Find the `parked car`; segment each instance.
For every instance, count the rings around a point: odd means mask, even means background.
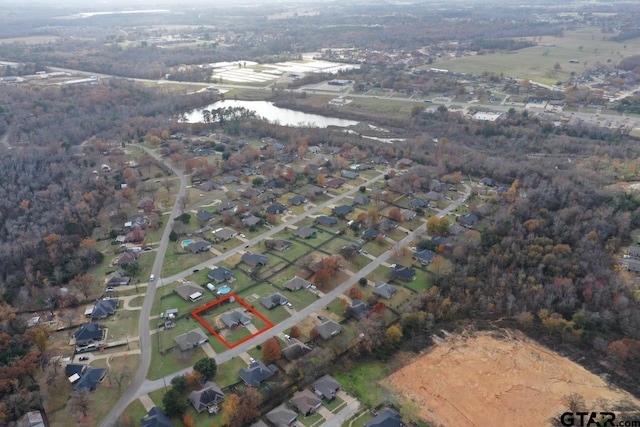
[[[89,360],[89,357],[87,356],[81,356],[80,358],[79,356],[79,361],[84,361]]]

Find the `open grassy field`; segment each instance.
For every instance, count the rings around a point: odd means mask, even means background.
[[[509,54],[497,53],[495,54],[446,59],[439,62],[434,66],[456,72],[480,74],[484,71],[502,73],[506,76],[528,79],[548,84],[554,84],[558,81],[566,81],[571,72],[581,73],[586,69],[593,67],[596,62],[603,64],[616,64],[624,57],[640,54],[640,38],[618,42],[606,40],[610,35],[602,34],[600,28],[587,27],[571,31],[565,31],[562,37],[545,36],[540,39],[538,46],[522,49]],[[550,76],[549,72],[557,61],[562,67],[555,76]],[[576,59],[578,63],[569,63],[569,59]],[[555,44],[555,47],[545,47],[544,44]]]

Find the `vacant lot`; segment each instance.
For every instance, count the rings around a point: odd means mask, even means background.
[[[625,407],[635,406],[640,408],[640,401],[627,393],[615,388],[579,365],[545,348],[514,331],[490,332],[467,337],[453,336],[428,353],[388,377],[388,381],[403,398],[413,400],[419,408],[422,417],[437,424],[477,426],[495,425],[504,426],[535,426],[551,425],[550,419],[568,410],[565,397],[575,392],[583,397],[588,411],[610,411],[620,407],[619,403],[625,401]]]

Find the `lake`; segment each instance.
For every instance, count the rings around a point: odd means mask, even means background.
[[[273,103],[265,101],[222,100],[209,105],[203,108],[194,110],[185,114],[186,122],[193,123],[203,122],[202,110],[211,110],[224,107],[243,107],[254,112],[261,117],[272,123],[276,123],[284,126],[299,127],[314,127],[325,128],[330,126],[345,127],[359,124],[355,121],[330,117],[314,114],[310,114],[299,111],[277,107]]]

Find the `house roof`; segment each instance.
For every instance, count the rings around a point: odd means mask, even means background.
[[[477,215],[468,213],[457,218],[458,222],[463,225],[469,226],[473,226],[474,225],[479,221],[479,217]]]
[[[68,364],[64,371],[68,377],[79,376],[79,378],[74,383],[73,391],[90,390],[94,390],[105,375],[107,370],[104,368],[96,368],[89,365],[81,364]]]
[[[224,394],[218,385],[214,382],[209,381],[204,384],[203,389],[196,391],[192,391],[189,395],[189,400],[196,410],[199,413],[211,406],[222,402],[224,398]]]
[[[133,252],[125,252],[119,257],[115,263],[115,264],[119,265],[123,265],[129,263],[136,262],[139,256],[139,255]]]
[[[378,227],[382,230],[386,231],[391,230],[397,228],[399,224],[395,221],[387,218],[384,218],[378,225]]]
[[[328,319],[319,325],[315,326],[314,328],[322,338],[326,340],[336,335],[341,332],[342,328],[340,324],[332,320]]]
[[[278,214],[282,213],[286,211],[286,207],[280,204],[276,203],[271,205],[266,208],[266,212],[269,214]]]
[[[356,204],[360,205],[364,205],[368,204],[370,200],[367,196],[360,194],[361,195],[356,195],[353,200],[353,203]]]
[[[22,417],[20,417],[16,423],[16,427],[46,427],[44,420],[40,411],[33,411],[25,413]]]
[[[316,232],[315,230],[309,227],[299,227],[299,228],[293,231],[293,235],[305,239],[310,238],[315,236]]]
[[[189,296],[197,292],[203,293],[204,289],[200,286],[194,283],[189,281],[177,286],[173,291],[186,301],[189,301]]]
[[[118,304],[118,299],[102,299],[95,302],[91,316],[92,319],[103,319],[110,315],[114,314],[116,312]]]
[[[346,313],[356,318],[357,319],[361,319],[367,316],[371,312],[371,307],[362,301],[358,299],[353,299],[351,305],[346,307]]]
[[[297,339],[293,338],[290,338],[286,347],[281,350],[282,356],[289,361],[295,360],[301,357],[310,352],[311,352],[311,348]]]
[[[416,208],[421,207],[419,208],[424,208],[429,207],[429,203],[423,199],[419,198],[413,198],[409,203],[410,207]]]
[[[337,215],[346,215],[353,212],[354,210],[353,206],[345,205],[339,205],[341,206],[334,207],[332,210],[332,214]]]
[[[407,221],[408,221],[414,218],[417,214],[417,213],[411,210],[405,209],[401,211],[401,214],[404,220]]]
[[[99,324],[95,322],[91,322],[82,325],[79,329],[74,332],[73,336],[76,340],[76,343],[82,342],[93,341],[99,341],[103,339],[104,334],[104,330],[99,328]]]
[[[386,411],[378,415],[374,418],[366,423],[365,422],[365,427],[403,427],[405,426],[400,415],[396,413],[389,410]]]
[[[217,238],[224,240],[228,240],[236,236],[237,236],[238,233],[234,230],[227,228],[219,228],[221,229],[217,229],[212,232]]]
[[[465,231],[465,228],[458,224],[451,224],[448,230],[449,234],[453,235],[457,235]]]
[[[257,253],[246,253],[241,256],[241,261],[252,266],[265,265],[269,264],[268,263],[268,259],[265,255]]]
[[[357,174],[356,172],[343,170],[342,172],[341,170],[341,176],[348,179],[357,179],[359,176],[358,172]]]
[[[408,281],[412,280],[415,276],[415,270],[409,267],[407,267],[400,265],[396,265],[396,266],[392,271],[393,276],[399,278],[403,280]]]
[[[317,216],[314,221],[314,223],[330,227],[335,225],[339,222],[336,218],[328,216],[323,215]]]
[[[212,213],[208,211],[201,209],[200,208],[197,212],[197,218],[200,220],[204,221],[208,221],[212,219],[215,215]]]
[[[263,306],[268,309],[271,309],[278,306],[286,304],[289,301],[285,297],[278,293],[275,293],[271,295],[263,298],[262,297],[260,301]]]
[[[261,193],[261,191],[254,188],[248,188],[242,193],[242,197],[245,198],[250,199],[259,196]]]
[[[628,252],[631,257],[640,257],[640,246],[630,246]]]
[[[204,332],[199,328],[197,328],[175,337],[174,340],[182,352],[193,348],[199,345],[200,343],[208,341],[208,338]]]
[[[299,205],[304,203],[308,200],[303,196],[299,195],[297,195],[288,199],[288,202],[292,204],[293,205]]]
[[[483,178],[479,181],[479,184],[487,186],[495,186],[496,184],[494,179],[487,177]]]
[[[313,412],[322,405],[322,401],[314,393],[307,389],[296,392],[292,397],[289,402],[294,409],[301,413],[305,415],[309,414]]]
[[[227,200],[223,200],[219,205],[218,207],[220,211],[229,210],[233,209],[237,207],[237,203],[233,201]]]
[[[332,400],[335,396],[336,392],[340,389],[341,385],[339,382],[329,375],[324,375],[324,376],[315,381],[312,386],[317,394],[322,397],[328,400]]]
[[[141,420],[141,427],[174,427],[174,425],[164,411],[160,407],[154,406]]]
[[[255,216],[255,215],[251,215],[247,217],[242,219],[242,223],[246,226],[250,226],[248,227],[254,226],[258,224],[262,221],[261,218]]]
[[[314,185],[310,187],[308,191],[309,194],[313,194],[317,195],[326,193],[326,191],[324,188]]]
[[[232,327],[238,325],[238,324],[245,325],[249,324],[251,321],[250,317],[241,311],[235,310],[230,312],[222,314],[220,318],[228,327]]]
[[[283,251],[293,246],[293,243],[287,240],[283,239],[274,239],[270,241],[270,243],[272,248],[277,250],[278,251]]]
[[[208,272],[207,277],[219,283],[232,279],[234,275],[233,271],[225,267],[217,267],[213,268]]]
[[[251,427],[269,427],[264,421],[260,420],[258,420],[258,421],[250,426]]]
[[[344,184],[346,182],[342,179],[338,178],[335,178],[331,179],[326,182],[326,186],[333,188],[338,188]]]
[[[296,291],[308,287],[312,284],[306,280],[296,276],[295,277],[289,280],[284,284],[284,288],[291,291]]]
[[[430,262],[436,257],[436,253],[428,249],[423,249],[423,250],[416,252],[413,256],[414,258],[424,262]]]
[[[368,229],[363,232],[363,238],[366,240],[372,240],[376,238],[380,233],[378,230],[374,229]]]
[[[115,271],[111,274],[107,282],[107,286],[120,286],[127,285],[131,282],[131,277],[126,276],[124,273]]]
[[[277,427],[288,427],[297,419],[297,414],[283,404],[272,410],[266,414],[266,418],[273,424]]]
[[[434,191],[431,191],[425,195],[425,198],[428,200],[433,201],[437,201],[441,200],[444,196],[442,193]]]
[[[206,241],[198,241],[192,243],[187,246],[187,248],[190,252],[195,253],[203,252],[207,251],[211,248],[212,244]]]
[[[373,290],[373,294],[378,295],[387,299],[390,299],[397,290],[395,286],[381,281],[376,282]]]
[[[246,384],[250,386],[257,387],[265,380],[269,378],[275,374],[261,361],[259,360],[251,363],[248,368],[241,368],[239,371],[239,376]]]

